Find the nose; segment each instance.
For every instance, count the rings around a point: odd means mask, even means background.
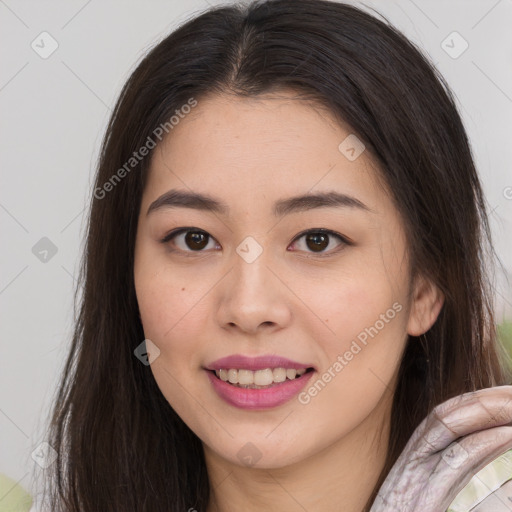
[[[234,331],[238,330],[247,334],[256,334],[260,331],[271,332],[286,327],[292,319],[290,291],[279,277],[279,268],[265,257],[265,250],[255,261],[249,263],[236,254],[234,261],[234,266],[222,282],[219,291],[219,306],[217,312],[217,319],[222,328]]]

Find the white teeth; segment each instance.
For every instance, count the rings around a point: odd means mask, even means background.
[[[286,370],[283,368],[277,368],[273,370],[273,379],[275,383],[284,382],[286,379]]]
[[[228,372],[228,379],[230,383],[234,384],[238,383],[238,370],[234,369],[229,369]]]
[[[269,368],[261,370],[253,371],[245,369],[221,369],[214,372],[222,381],[243,387],[257,388],[258,387],[267,387],[275,383],[280,383],[300,377],[306,373],[306,368],[296,369],[274,368],[274,369]]]
[[[273,383],[273,373],[271,369],[265,369],[263,370],[259,370],[254,372],[254,384],[258,385],[259,386],[264,386],[269,385]]]
[[[238,369],[238,383],[242,385],[249,385],[255,383],[255,375],[253,371],[240,369],[239,371]],[[256,384],[260,384],[257,381]]]
[[[297,372],[295,369],[287,369],[286,371],[286,375],[288,379],[292,380],[295,379]]]

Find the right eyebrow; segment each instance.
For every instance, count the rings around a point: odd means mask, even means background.
[[[174,190],[169,190],[154,201],[148,208],[147,215],[154,211],[165,208],[181,207],[202,210],[227,215],[229,211],[228,206],[224,203],[206,195],[193,192]]]

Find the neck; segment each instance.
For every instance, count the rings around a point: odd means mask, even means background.
[[[388,445],[390,404],[381,403],[357,428],[325,449],[308,458],[284,467],[266,469],[243,467],[221,457],[204,445],[205,457],[210,483],[210,499],[207,512],[233,512],[242,510],[249,512],[265,510],[269,512],[317,510],[325,512],[359,512],[363,511],[384,466]]]

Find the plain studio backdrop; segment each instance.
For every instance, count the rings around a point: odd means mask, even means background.
[[[0,287],[1,327],[0,395],[0,470],[29,490],[35,462],[31,454],[44,442],[44,423],[70,342],[73,319],[73,293],[84,236],[85,219],[99,147],[111,111],[124,82],[145,53],[179,24],[218,2],[203,0],[102,1],[96,0],[39,1],[0,0],[0,36],[1,54],[0,81],[2,181],[0,192],[0,217],[2,236]],[[383,0],[365,2],[366,7],[377,9],[429,55],[455,93],[472,146],[488,202],[496,249],[506,269],[497,276],[497,321],[512,320],[512,294],[507,281],[512,275],[512,34],[512,0]]]

